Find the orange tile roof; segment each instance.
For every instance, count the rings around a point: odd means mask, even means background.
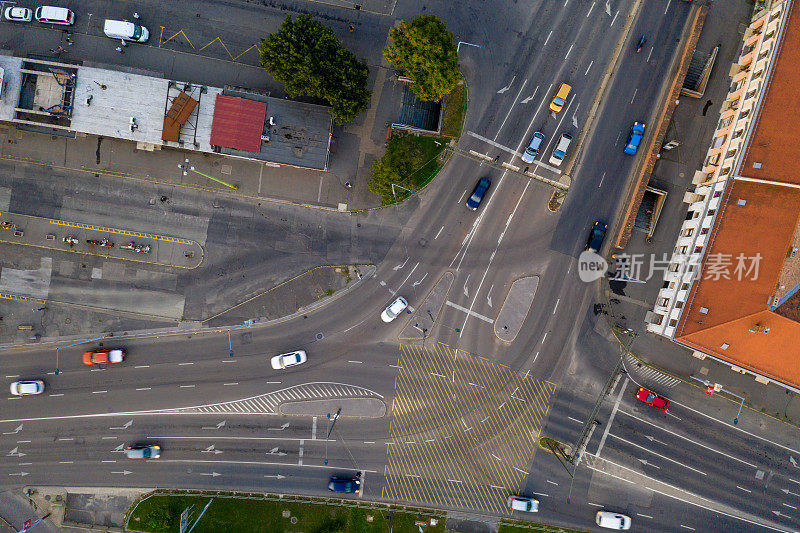
[[[800,70],[797,66],[800,62],[800,16],[795,12],[796,2],[783,4],[791,8],[777,59],[773,59],[773,72],[768,80],[766,71],[761,79],[770,84],[762,101],[756,124],[749,142],[742,166],[738,175],[791,183],[800,184],[800,167],[796,163],[800,158],[800,145],[798,141],[797,126],[800,122],[800,100],[797,95],[800,84]],[[762,168],[754,169],[754,163],[760,163]]]

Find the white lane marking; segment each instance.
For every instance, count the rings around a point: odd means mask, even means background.
[[[574,46],[574,43],[573,43],[568,50],[568,51],[564,57],[564,60],[566,60],[570,54]]]
[[[558,298],[553,310],[553,313],[551,314],[555,314],[558,306],[560,302],[560,298]]]
[[[601,177],[600,184],[599,182],[598,188],[600,188],[601,187],[605,176],[605,172],[604,172]]]
[[[494,485],[490,485],[490,487],[499,490],[506,490],[505,487],[498,486]]]
[[[317,418],[319,417],[314,416],[312,419],[312,435],[311,439],[316,441],[317,425]]]
[[[459,333],[459,339],[463,336],[464,329],[469,318],[472,313],[472,309],[476,301],[481,288],[491,266],[492,261],[490,260],[487,266],[471,303],[469,310]],[[527,180],[525,186],[511,214],[509,219],[513,218],[513,217],[520,205],[531,182],[530,180]],[[500,245],[500,241],[498,241],[494,251],[496,253]],[[490,200],[491,202],[497,195],[497,190],[495,194]]]
[[[64,393],[59,393],[55,394],[49,394],[49,397],[57,397],[64,396]]]
[[[514,100],[501,124],[498,129],[494,138],[495,142],[497,138],[505,123],[520,97],[521,94],[528,80],[526,78],[523,83],[519,91]],[[512,81],[513,84],[513,78]]]
[[[681,524],[680,523],[680,527],[693,531],[695,530],[695,528]]]
[[[596,2],[593,2],[588,11],[586,17],[587,18],[589,17],[594,7]]]
[[[442,226],[434,238],[434,240],[438,238],[438,237],[441,233],[443,229],[444,226]]]
[[[782,503],[782,505],[788,507],[792,509],[797,510],[797,507],[795,506],[790,505],[786,503]]]
[[[406,283],[416,269],[419,265],[420,264],[418,261],[406,277],[400,284],[397,289],[397,290],[393,291],[389,291],[391,292],[393,296],[397,294],[405,283]]]
[[[298,465],[301,466],[303,465],[303,455],[304,451],[303,447],[304,441],[300,439],[299,452],[299,456]]]
[[[454,303],[450,301],[446,301],[446,305],[447,305],[474,317],[484,321],[488,323],[493,324],[494,320],[485,316]]]
[[[102,463],[116,463],[116,460],[101,460]]]
[[[570,416],[568,416],[568,420],[569,419],[575,422],[579,423],[583,423],[582,421]]]
[[[449,479],[448,477],[447,481],[454,483],[459,483],[459,484],[463,483],[463,481],[454,479]]]
[[[638,88],[634,91],[633,95],[632,100],[631,98],[630,104],[633,104],[634,101],[637,93],[638,92]]]
[[[151,390],[151,387],[144,387],[142,388],[137,388],[134,390],[140,391],[144,391]]]
[[[617,17],[619,14],[619,10],[615,13],[614,17],[611,22],[610,26],[613,26],[614,22],[616,21]]]
[[[348,363],[359,364],[363,364],[363,362],[362,361],[354,360],[348,360]]]
[[[430,372],[431,375],[443,378],[446,378],[446,376],[441,374]]]
[[[667,429],[662,426],[636,416],[623,410],[619,411],[625,415],[652,426],[696,445],[702,447],[751,467],[754,468],[758,468],[757,466],[737,457],[711,447]]]
[[[197,385],[180,385],[180,388],[193,388]]]
[[[75,462],[73,461],[59,461],[59,464],[72,464]]]
[[[637,515],[638,516],[646,518],[653,519],[653,517],[649,515],[638,513],[636,513]]]
[[[497,460],[500,461],[502,461],[502,459],[493,453],[490,454]]]
[[[753,492],[750,490],[737,485],[737,488],[748,493],[749,493]]]
[[[224,383],[223,386],[232,386],[240,384],[237,382],[231,382],[229,383]]]
[[[183,363],[179,363],[178,366],[181,366],[194,365],[194,362],[185,362]]]
[[[17,378],[21,375],[7,375],[4,377],[9,378]]]
[[[547,478],[546,482],[551,484],[554,485],[558,486],[558,483],[552,481],[548,479]]]
[[[457,202],[459,205],[462,202],[467,192],[466,189],[462,194],[458,201]]]
[[[592,60],[586,70],[584,75],[587,76],[590,69],[593,64],[593,60]]]
[[[134,367],[135,369],[148,368],[151,366],[149,365],[139,365]]]
[[[604,507],[602,506],[604,505],[591,502],[587,502],[588,505],[598,507]]]
[[[655,48],[651,47],[647,57],[646,62],[649,62],[651,58],[654,49]]]
[[[92,391],[92,394],[99,394],[106,393],[109,391],[105,390],[100,390],[102,391]]]
[[[553,31],[551,30],[546,39],[543,45],[543,47],[546,46],[549,40],[552,35]]]
[[[220,361],[223,363],[234,363],[238,361],[236,359],[232,359],[228,358],[229,359],[224,359]]]
[[[622,386],[619,393],[618,393],[616,401],[609,418],[596,453],[594,454],[599,457],[606,440],[610,431],[611,424],[612,424],[619,407],[622,397],[627,386],[630,380],[626,377],[623,382]]]
[[[663,459],[674,463],[685,468],[693,471],[705,476],[708,474],[704,472],[695,468],[691,467],[648,448],[637,444],[630,441],[614,434],[609,434],[613,437],[627,444],[637,448],[641,449],[650,453],[658,456]]]
[[[504,151],[516,156],[517,154],[513,149],[482,136],[481,135],[471,131],[467,131],[467,135],[469,135],[479,140],[497,148]]]
[[[120,437],[114,436],[103,436],[101,440],[110,440],[117,439]]]

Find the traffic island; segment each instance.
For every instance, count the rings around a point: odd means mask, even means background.
[[[242,531],[272,533],[307,531],[356,531],[366,533],[419,533],[445,533],[445,512],[410,507],[370,503],[361,501],[290,496],[280,494],[185,491],[156,491],[145,496],[129,509],[125,530],[153,533],[181,531],[181,516],[186,510],[186,530],[194,526],[193,533],[217,533],[223,531]]]
[[[497,338],[504,342],[511,343],[519,333],[531,307],[539,282],[539,276],[531,276],[514,280],[494,324],[494,331]]]

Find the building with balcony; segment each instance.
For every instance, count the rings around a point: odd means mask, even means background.
[[[756,12],[745,34],[741,55],[731,69],[731,87],[704,163],[693,179],[694,190],[684,196],[689,208],[667,267],[654,309],[647,314],[647,331],[664,336],[695,351],[697,357],[710,357],[730,365],[736,371],[753,374],[761,382],[774,381],[800,392],[800,316],[800,164],[800,100],[796,96],[800,80],[800,15],[794,1],[785,1]]]

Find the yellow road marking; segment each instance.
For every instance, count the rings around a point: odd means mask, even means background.
[[[192,245],[196,243],[189,240],[146,233],[118,229],[64,221],[53,219],[49,219],[50,223],[56,225],[84,229],[128,236],[145,238],[179,244]]]

